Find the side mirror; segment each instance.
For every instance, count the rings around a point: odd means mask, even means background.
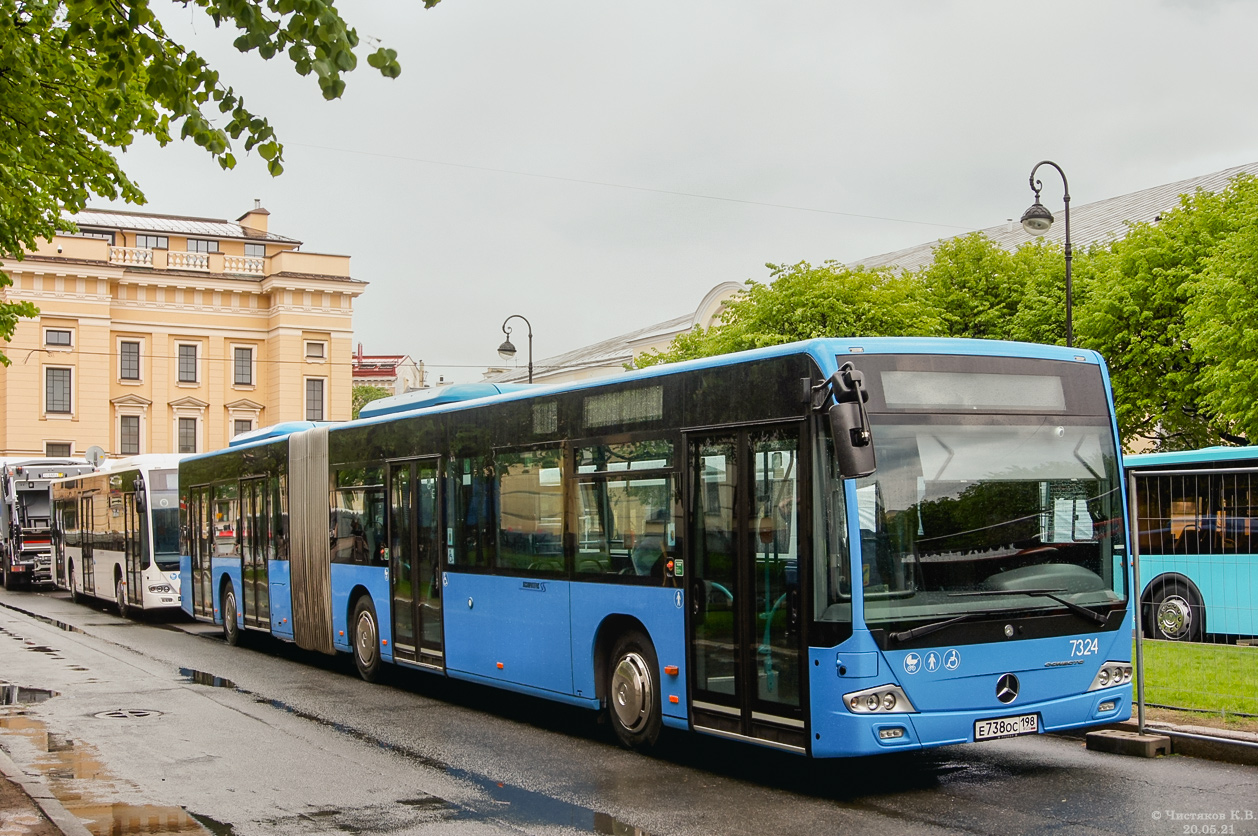
[[[829,384],[835,403],[827,410],[840,474],[845,478],[855,478],[867,476],[876,471],[876,465],[872,434],[865,406],[868,394],[864,387],[863,374],[855,369],[851,363],[846,363],[831,377]]]
[[[137,476],[134,482],[134,500],[137,511],[144,512],[147,510],[147,499],[144,481],[142,476]]]

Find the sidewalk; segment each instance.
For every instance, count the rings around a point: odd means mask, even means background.
[[[69,813],[56,798],[43,780],[23,773],[13,762],[4,750],[0,747],[0,833],[27,836],[91,836],[87,828],[74,816]]]

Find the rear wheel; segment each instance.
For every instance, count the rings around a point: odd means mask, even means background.
[[[1173,641],[1201,641],[1204,637],[1205,608],[1195,588],[1189,583],[1182,581],[1170,581],[1163,584],[1152,597],[1150,603],[1150,619],[1145,632],[1149,638]]]
[[[237,601],[232,583],[228,581],[224,588],[222,609],[224,640],[230,646],[237,646],[240,641],[240,629],[238,623],[238,614]]]
[[[3,586],[5,590],[13,590],[15,587],[15,583],[13,580],[11,571],[6,571],[2,568],[0,568],[0,574],[3,578]]]
[[[354,645],[353,655],[359,674],[365,681],[374,682],[379,676],[381,665],[378,622],[374,606],[369,596],[364,595],[359,598],[355,608],[353,633]]]
[[[118,614],[123,618],[127,618],[131,615],[126,596],[126,586],[124,581],[120,575],[115,582],[115,597]]]
[[[657,657],[650,640],[635,630],[624,635],[616,642],[609,669],[606,695],[608,718],[620,742],[628,748],[640,750],[649,749],[657,740],[662,724],[661,698],[659,685]]]

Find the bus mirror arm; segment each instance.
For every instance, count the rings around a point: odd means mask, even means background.
[[[864,375],[849,362],[844,364],[828,380],[813,389],[813,408],[820,411],[827,399],[826,394],[831,395],[834,401],[827,410],[840,474],[845,478],[856,478],[871,475],[876,468],[872,433],[865,405],[869,392],[864,388]]]

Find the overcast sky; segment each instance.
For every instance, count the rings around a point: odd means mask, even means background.
[[[836,0],[640,0],[634,3],[581,0],[445,0],[429,11],[413,0],[352,0],[340,8],[364,42],[396,48],[403,70],[398,80],[383,79],[361,59],[340,102],[324,102],[313,78],[299,78],[286,60],[239,56],[205,17],[177,6],[164,15],[174,34],[209,59],[254,110],[269,116],[286,147],[286,172],[271,179],[260,159],[237,148],[238,168],[226,173],[191,143],[139,144],[121,159],[149,197],[145,211],[236,219],[261,199],[273,232],[304,241],[303,250],[350,255],[353,276],[371,283],[355,305],[354,332],[367,353],[407,353],[447,380],[475,380],[494,363],[504,318],[519,313],[532,320],[536,360],[693,311],[708,290],[724,281],[766,280],[766,264],[855,260],[1018,218],[1032,200],[1026,177],[1037,160],[1052,159],[1066,170],[1074,206],[1258,160],[1258,108],[1253,100],[1258,2],[943,2],[853,3]],[[1060,207],[1062,186],[1054,171],[1042,169],[1046,206]],[[512,335],[526,363],[523,326]]]

